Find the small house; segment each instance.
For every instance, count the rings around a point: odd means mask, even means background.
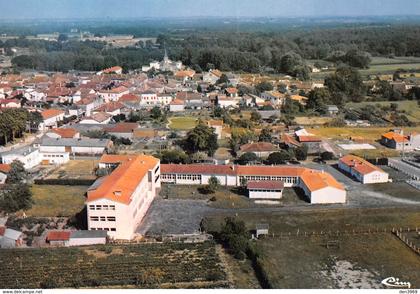
[[[80,231],[75,231],[71,233],[69,242],[69,246],[82,246],[91,245],[106,244],[107,238],[107,231],[101,230],[78,230]]]
[[[23,243],[23,233],[19,231],[12,229],[4,227],[0,227],[0,248],[15,248],[21,246]]]
[[[46,242],[50,244],[52,246],[69,246],[69,241],[71,233],[70,231],[49,231],[46,238]]]

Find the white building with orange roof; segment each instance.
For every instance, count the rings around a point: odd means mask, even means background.
[[[136,229],[146,214],[160,186],[160,160],[151,156],[139,155],[135,157],[128,156],[126,160],[120,159],[121,163],[113,170],[111,174],[99,179],[88,189],[86,204],[87,206],[88,230],[103,230],[108,231],[109,238],[128,240],[133,239]]]
[[[389,181],[389,175],[380,168],[361,158],[353,155],[347,155],[339,159],[338,168],[349,174],[360,182],[364,184],[379,183],[385,183]]]
[[[65,112],[63,110],[55,109],[46,109],[41,112],[42,117],[44,122],[39,125],[39,129],[42,130],[50,128],[57,128],[59,122],[63,121]]]
[[[108,90],[100,90],[98,93],[104,100],[107,103],[111,101],[117,101],[123,96],[127,94],[129,94],[129,89],[123,86],[119,86]]]
[[[302,189],[312,204],[342,203],[346,203],[346,191],[343,185],[336,180],[332,175],[326,172],[314,170],[308,168],[287,166],[249,166],[227,165],[201,165],[195,164],[191,165],[161,164],[161,170],[162,182],[175,184],[188,185],[206,185],[211,177],[214,176],[218,179],[221,185],[228,186],[240,186],[245,182],[254,182],[277,181],[282,182],[285,187],[298,187]],[[267,200],[270,197],[266,195]]]
[[[420,133],[412,133],[408,135],[404,135],[403,130],[392,130],[382,135],[381,139],[381,143],[389,148],[395,149],[401,151],[411,151],[415,149],[420,147]]]
[[[215,134],[217,135],[217,139],[222,139],[223,124],[223,120],[209,120],[207,123],[209,127],[210,127],[215,129]]]

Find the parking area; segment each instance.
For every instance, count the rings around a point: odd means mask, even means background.
[[[182,200],[178,199],[174,200],[165,200],[157,197],[152,204],[145,218],[138,228],[137,233],[144,235],[175,234],[190,234],[199,232],[200,228],[200,223],[203,217],[215,210],[207,205],[206,201],[200,200]]]

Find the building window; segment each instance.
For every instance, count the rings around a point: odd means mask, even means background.
[[[100,205],[96,205],[96,210],[101,210],[102,208],[102,206]]]
[[[116,228],[112,228],[109,230],[113,231],[116,231]]]
[[[89,209],[91,210],[95,210],[95,205],[89,205]]]
[[[103,210],[108,210],[108,205],[103,205]]]
[[[101,216],[100,219],[101,221],[105,221],[106,219],[106,217],[105,216]]]
[[[111,205],[109,206],[110,210],[115,210],[115,205]]]
[[[92,221],[99,221],[99,217],[95,216],[91,216],[90,219]]]
[[[107,221],[110,221],[115,222],[116,221],[116,217],[107,217]]]

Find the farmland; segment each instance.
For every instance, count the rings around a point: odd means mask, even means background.
[[[270,215],[261,213],[240,213],[237,218],[244,221],[249,230],[255,229],[256,224],[264,223],[269,225],[269,234],[275,233],[276,238],[268,237],[256,241],[256,245],[260,253],[262,266],[271,287],[280,288],[376,288],[381,287],[380,281],[386,277],[397,274],[402,276],[418,287],[420,283],[420,276],[417,269],[420,265],[420,261],[415,253],[393,235],[390,231],[393,227],[414,228],[420,223],[420,217],[416,208],[387,208],[385,209],[327,209],[314,212],[300,212],[292,215],[285,213],[271,213]],[[221,214],[207,218],[203,225],[210,231],[218,230],[219,225],[227,214]],[[241,276],[238,280],[247,281],[251,275],[247,271],[236,274]],[[387,231],[378,233],[367,233],[374,230]],[[366,232],[353,234],[353,230]],[[253,287],[250,282],[246,287]],[[331,242],[335,246],[327,246]],[[315,236],[309,235],[316,231]]]
[[[225,274],[220,267],[220,260],[215,248],[215,244],[211,242],[196,244],[171,243],[117,246],[101,246],[77,248],[57,248],[25,250],[21,249],[0,251],[0,284],[4,288],[49,288],[110,287],[114,286],[138,288],[163,288],[167,287],[202,288],[227,287]]]
[[[169,128],[173,129],[174,130],[188,130],[193,129],[196,125],[197,119],[193,117],[190,117],[186,116],[184,117],[173,117],[168,119],[169,121]]]
[[[388,127],[364,127],[366,128],[348,127],[337,128],[331,127],[320,127],[318,128],[307,128],[308,132],[309,132],[324,138],[337,139],[362,139],[366,143],[373,142],[380,139],[382,134],[387,132],[391,129]],[[404,132],[408,133],[412,131],[420,131],[420,127],[404,127]]]
[[[25,212],[27,216],[42,217],[71,216],[81,211],[84,205],[85,198],[84,195],[87,190],[88,186],[67,186],[45,185],[32,185],[31,191],[32,189],[34,203],[31,209]]]

